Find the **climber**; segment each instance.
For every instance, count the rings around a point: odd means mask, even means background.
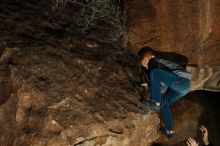
[[[143,47],[143,48],[139,50],[138,54],[140,58],[140,64],[146,75],[149,79],[150,93],[150,99],[146,101],[140,101],[144,104],[143,105],[153,110],[158,112],[161,111],[164,119],[165,125],[165,127],[161,127],[160,130],[162,133],[166,135],[168,139],[172,138],[173,135],[175,131],[174,132],[173,126],[172,115],[170,107],[171,104],[178,100],[189,92],[190,81],[192,77],[192,75],[188,72],[181,66],[173,62],[160,58],[157,57],[154,50],[152,48],[148,47]],[[144,86],[147,83],[143,83]]]
[[[203,146],[215,146],[211,143],[210,142],[208,139],[208,132],[207,128],[202,125],[200,128],[200,130],[202,134],[202,136]],[[187,141],[187,146],[199,146],[199,143],[196,142],[194,138],[189,137]]]

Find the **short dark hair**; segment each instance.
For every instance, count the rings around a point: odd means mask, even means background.
[[[146,54],[155,55],[155,52],[153,48],[147,46],[142,48],[138,51],[139,58],[140,56],[141,60]]]

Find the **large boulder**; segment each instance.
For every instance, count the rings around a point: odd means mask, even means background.
[[[203,0],[197,1],[180,0],[176,1],[170,0],[140,0],[138,1],[128,0],[124,2],[125,11],[127,18],[127,23],[126,25],[127,29],[128,43],[129,41],[128,47],[135,52],[140,48],[144,46],[150,46],[155,48],[160,51],[175,52],[184,55],[188,57],[189,63],[193,64],[204,65],[219,65],[220,59],[219,39],[220,35],[219,30],[219,25],[220,19],[218,16],[220,12],[220,1]]]
[[[0,6],[0,18],[1,22],[0,27],[1,31],[0,38],[0,48],[8,48],[10,52],[11,46],[19,48],[19,52],[11,58],[7,54],[7,49],[2,55],[0,61],[1,97],[0,116],[0,128],[2,133],[0,137],[0,142],[2,146],[35,146],[69,146],[88,146],[101,145],[105,146],[112,145],[118,146],[143,145],[149,145],[157,139],[159,135],[157,131],[158,127],[160,121],[157,114],[150,111],[141,105],[139,101],[139,95],[128,76],[128,73],[132,73],[136,67],[129,65],[129,58],[123,55],[117,55],[124,50],[117,49],[111,44],[100,44],[92,39],[86,39],[86,32],[82,33],[74,24],[74,19],[72,14],[75,9],[68,7],[62,10],[53,11],[52,6],[52,1],[18,0],[2,0]]]
[[[84,47],[76,46],[69,50],[57,48],[57,51],[49,47],[46,49],[34,48],[22,51],[12,60],[12,64],[17,64],[10,66],[12,72],[11,77],[13,86],[17,89],[15,93],[17,97],[17,107],[14,114],[18,133],[14,140],[14,145],[73,145],[77,146],[110,145],[126,146],[133,145],[149,145],[158,138],[157,128],[160,121],[157,114],[146,109],[138,102],[139,96],[127,78],[121,65],[116,62],[106,55],[102,55],[96,56],[98,50]]]
[[[72,15],[73,9],[68,7],[62,11],[52,11],[50,1],[20,0],[2,0],[0,6],[0,18],[1,22],[0,27],[1,31],[0,36],[0,47],[9,48],[11,46],[20,48],[19,52],[4,64],[0,64],[1,72],[0,70],[1,88],[0,94],[2,97],[0,109],[0,128],[2,132],[0,139],[1,145],[6,146],[27,146],[31,145],[42,146],[66,146],[70,145],[79,146],[111,145],[116,146],[147,146],[154,142],[158,139],[159,135],[158,129],[160,121],[157,114],[152,112],[139,103],[141,91],[139,86],[133,82],[134,78],[138,75],[137,71],[138,65],[135,61],[130,53],[126,50],[119,49],[110,44],[96,42],[95,39],[86,39],[86,32],[82,33],[75,27]],[[195,104],[188,102],[182,106],[174,107],[174,121],[180,116],[181,123],[175,122],[175,127],[180,135],[185,133],[181,130],[187,120],[182,117],[191,118],[194,128],[198,120],[199,112],[200,108]],[[147,16],[154,12],[151,8]],[[192,117],[188,116],[192,112],[196,112]],[[184,138],[180,137],[175,140],[176,142]],[[189,136],[186,133],[184,137]],[[145,8],[144,3],[142,9]]]

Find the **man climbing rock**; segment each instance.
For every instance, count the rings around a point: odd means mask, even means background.
[[[143,47],[138,53],[138,54],[140,58],[140,63],[143,69],[144,69],[149,80],[150,88],[150,99],[146,101],[141,101],[144,105],[152,110],[157,111],[157,112],[161,111],[164,119],[165,125],[165,127],[161,128],[160,129],[162,133],[166,135],[168,139],[172,138],[172,137],[174,133],[172,115],[170,107],[171,104],[178,100],[189,92],[192,75],[188,72],[181,66],[173,62],[160,58],[159,58],[155,55],[155,51],[152,48],[148,47]]]

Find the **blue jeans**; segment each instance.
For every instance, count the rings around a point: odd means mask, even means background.
[[[169,131],[173,130],[173,126],[172,115],[170,107],[170,105],[185,95],[189,92],[190,81],[187,79],[180,77],[173,73],[165,70],[159,69],[152,69],[150,73],[151,94],[151,99],[152,101],[157,103],[161,103],[161,111],[164,119],[165,125],[165,129]],[[168,88],[168,90],[166,92],[162,98],[160,89],[161,85],[161,82],[167,86]]]

